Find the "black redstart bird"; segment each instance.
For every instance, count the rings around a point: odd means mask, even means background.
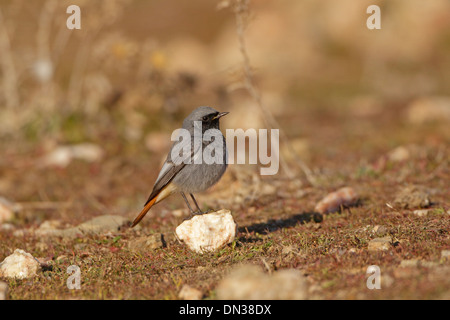
[[[219,119],[229,112],[219,112],[209,107],[199,107],[187,116],[183,122],[181,133],[188,134],[189,139],[180,139],[174,142],[157,178],[152,191],[142,210],[132,223],[131,228],[139,223],[154,204],[158,203],[172,194],[178,192],[181,194],[192,214],[196,213],[192,209],[186,197],[185,193],[189,194],[194,202],[199,213],[202,213],[192,193],[205,191],[221,179],[227,167],[227,156],[225,139],[219,129]],[[212,144],[213,142],[215,146],[220,146],[221,150],[215,154],[215,162],[204,158],[203,150]],[[195,141],[198,137],[199,132],[201,135],[201,141]],[[211,129],[214,139],[207,131]],[[216,141],[217,138],[222,141]],[[205,138],[207,135],[209,139]]]

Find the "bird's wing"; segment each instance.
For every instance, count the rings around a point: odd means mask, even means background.
[[[195,145],[191,139],[183,139],[183,140],[175,142],[172,147],[167,158],[162,167],[154,185],[153,190],[148,199],[145,205],[146,205],[155,197],[160,193],[163,188],[167,186],[180,170],[188,163],[194,163],[194,159],[201,155],[201,144]],[[180,157],[178,152],[183,150]],[[173,153],[176,156],[172,157]]]

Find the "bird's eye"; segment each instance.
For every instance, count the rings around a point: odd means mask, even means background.
[[[203,121],[207,121],[208,119],[207,115],[206,117],[205,115],[202,119]]]

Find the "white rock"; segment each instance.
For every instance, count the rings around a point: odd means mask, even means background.
[[[403,162],[407,160],[411,157],[411,153],[409,149],[407,147],[403,146],[399,146],[388,153],[388,159],[394,162]]]
[[[450,259],[450,250],[442,250],[441,253],[441,258],[448,259]]]
[[[66,167],[71,163],[73,159],[78,159],[83,160],[87,162],[96,162],[102,159],[104,153],[103,149],[99,146],[95,144],[89,143],[80,143],[80,144],[65,146],[60,146],[55,149],[46,155],[38,161],[38,165],[44,167],[49,166]]]
[[[414,210],[413,213],[414,214],[420,217],[427,216],[428,214],[431,210],[427,209],[417,209],[419,210]]]
[[[36,79],[43,83],[49,82],[48,81],[52,78],[54,71],[54,67],[51,60],[47,59],[39,59],[32,65],[32,70]]]
[[[178,296],[180,299],[187,300],[200,300],[202,299],[203,293],[199,290],[188,285],[183,285],[183,286],[180,291]]]
[[[20,249],[16,249],[13,254],[5,258],[4,261],[0,265],[0,277],[4,277],[21,279],[30,278],[36,275],[41,268],[39,262],[30,254]]]
[[[407,113],[407,117],[410,122],[414,124],[420,124],[428,122],[445,121],[450,121],[450,97],[444,96],[440,97],[438,96],[436,97],[426,97],[420,98],[412,102],[408,108]]]
[[[176,236],[188,246],[192,250],[199,253],[214,251],[233,241],[237,232],[237,226],[229,210],[223,209],[216,212],[209,213],[195,216],[189,220],[184,221],[183,223],[176,228]]]
[[[343,187],[334,192],[330,193],[317,203],[315,207],[314,211],[323,214],[330,213],[339,211],[343,207],[349,207],[357,204],[359,196],[353,188],[349,187]]]
[[[308,285],[306,280],[299,270],[291,269],[286,269],[277,271],[270,275],[266,274],[257,266],[249,265],[251,266],[240,266],[234,270],[219,283],[216,291],[218,300],[224,300],[298,300],[307,299],[308,289]]]

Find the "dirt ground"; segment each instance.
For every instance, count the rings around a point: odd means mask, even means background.
[[[307,67],[308,53],[292,61],[305,66],[305,73],[289,71],[290,48],[282,49],[280,61],[272,59],[274,53],[263,53],[270,48],[249,29],[249,52],[261,52],[251,56],[256,75],[254,80],[264,102],[286,136],[280,139],[280,152],[285,162],[276,176],[260,176],[257,165],[231,165],[218,185],[197,197],[203,209],[229,208],[238,226],[238,234],[232,243],[213,253],[196,254],[175,238],[174,230],[189,214],[180,195],[174,195],[154,207],[137,228],[130,229],[127,224],[112,232],[55,237],[36,232],[45,223],[60,229],[76,226],[94,217],[116,214],[132,221],[145,203],[170,145],[170,134],[196,105],[207,104],[231,113],[221,122],[221,128],[266,128],[263,113],[245,88],[239,68],[220,73],[203,72],[202,61],[210,68],[213,64],[200,50],[195,41],[205,43],[202,48],[213,48],[219,63],[227,64],[220,55],[229,38],[236,37],[233,12],[227,9],[217,11],[200,0],[194,7],[207,17],[196,25],[190,20],[181,20],[195,39],[184,42],[176,38],[179,28],[167,27],[163,15],[151,23],[146,33],[165,31],[156,41],[144,40],[140,11],[163,12],[170,18],[182,16],[183,8],[173,9],[174,3],[128,1],[121,15],[111,9],[115,24],[105,24],[97,32],[103,43],[93,41],[85,73],[73,75],[83,80],[79,94],[71,85],[70,64],[77,60],[68,49],[77,47],[85,35],[68,39],[67,51],[50,84],[36,83],[26,77],[22,79],[19,95],[23,109],[2,108],[0,138],[0,198],[8,200],[14,214],[8,221],[0,221],[0,262],[19,248],[41,261],[42,269],[35,277],[24,280],[1,278],[8,286],[8,299],[180,299],[180,291],[186,284],[198,290],[202,299],[216,299],[218,285],[237,265],[257,265],[266,276],[288,268],[300,271],[307,284],[306,297],[310,299],[450,299],[450,183],[449,81],[449,27],[437,9],[431,12],[441,25],[431,30],[421,43],[404,41],[414,49],[431,40],[433,51],[417,52],[411,60],[399,62],[388,51],[382,70],[367,71],[358,41],[369,41],[365,37],[337,42],[346,32],[333,31],[309,48],[321,49],[323,54]],[[338,212],[314,215],[314,207],[324,196],[343,187],[352,187],[359,200]],[[278,26],[266,36],[277,38],[277,31],[292,35],[272,11],[277,7],[281,16],[289,17],[289,4],[276,5],[263,1],[252,7],[253,23],[261,27],[266,19]],[[63,160],[49,157],[57,148],[89,143],[95,146],[93,154]],[[131,250],[129,244],[140,237],[163,234],[163,245],[145,250]],[[67,267],[77,265],[81,271],[81,290],[69,290]],[[367,268],[373,265],[379,266],[381,274],[381,289],[369,289]],[[199,68],[196,74],[181,69],[180,55]],[[228,42],[242,63],[237,41]],[[313,179],[308,179],[297,158],[310,169]],[[0,5],[4,14],[19,14],[7,5]],[[372,240],[383,238],[386,245],[379,249]],[[199,26],[209,21],[212,26],[208,33]],[[16,60],[27,58],[19,51],[12,53]],[[177,56],[171,54],[183,47],[187,48]],[[302,9],[316,11],[306,5],[298,5]],[[103,55],[116,55],[109,62]],[[221,34],[222,43],[213,42]],[[120,7],[122,1],[110,1]],[[77,98],[80,104],[70,105]]]

